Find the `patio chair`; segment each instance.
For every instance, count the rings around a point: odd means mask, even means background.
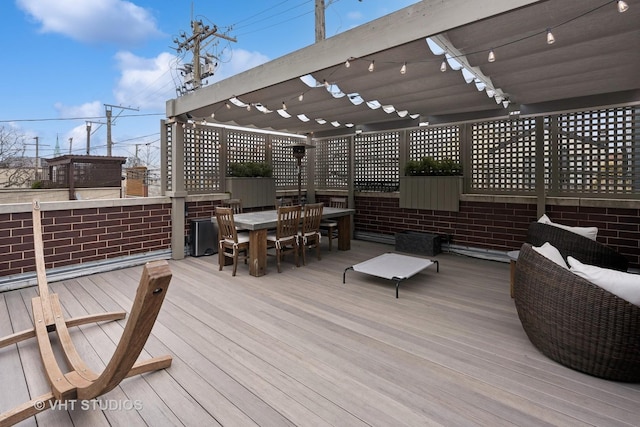
[[[536,348],[551,359],[571,368],[591,375],[610,380],[640,383],[640,307],[625,300],[592,283],[535,251],[530,243],[523,243],[516,265],[514,283],[515,305],[525,333]]]
[[[64,402],[70,400],[91,400],[116,388],[124,378],[169,367],[172,361],[171,356],[163,356],[136,363],[150,334],[161,307],[172,276],[167,260],[148,262],[144,267],[129,318],[114,352],[105,369],[99,374],[92,370],[81,358],[74,344],[68,327],[97,322],[125,319],[126,312],[112,312],[66,319],[58,295],[49,291],[46,275],[39,202],[34,200],[32,213],[34,237],[34,248],[39,296],[32,298],[32,310],[34,327],[0,339],[0,349],[35,336],[44,369],[51,391],[39,396],[0,415],[0,426],[13,425],[54,406],[54,401]],[[54,331],[58,334],[57,344],[61,349],[69,369],[62,370],[58,362],[49,333]],[[4,384],[5,389],[11,390],[11,385]]]
[[[234,214],[238,214],[243,213],[242,199],[234,198],[236,199],[227,199],[222,201],[222,205],[232,208]]]
[[[306,265],[306,248],[315,248],[318,260],[321,260],[320,245],[321,236],[320,229],[320,225],[323,209],[323,203],[316,203],[314,204],[308,204],[304,206],[304,213],[302,223],[302,230],[299,231],[299,243],[301,247],[303,265]]]
[[[218,257],[219,259],[219,272],[223,269],[227,257],[233,259],[233,271],[232,276],[236,276],[238,260],[240,256],[244,259],[245,265],[249,256],[249,234],[245,232],[238,232],[235,226],[233,208],[229,207],[215,207],[215,214],[218,225],[219,235],[218,239],[219,243]]]
[[[278,207],[287,206],[293,206],[293,199],[291,198],[284,197],[280,197],[275,199],[275,204],[276,210]]]
[[[628,267],[628,260],[622,255],[613,249],[601,243],[570,231],[551,225],[539,222],[532,222],[529,226],[525,241],[535,246],[541,246],[547,241],[559,250],[565,260],[569,255],[584,263],[601,267],[613,269],[621,271],[627,271]]]
[[[326,230],[329,241],[329,250],[332,251],[332,240],[338,238],[338,225],[337,221],[331,220],[327,220],[320,223],[320,229]],[[328,207],[337,208],[347,208],[347,197],[331,197],[329,202]]]
[[[275,254],[277,261],[278,272],[281,273],[281,262],[282,256],[288,253],[293,253],[295,258],[296,267],[299,267],[299,256],[298,233],[300,222],[301,208],[300,204],[295,206],[290,206],[278,207],[277,212],[277,227],[275,233],[271,232],[267,234],[267,248],[275,248]]]

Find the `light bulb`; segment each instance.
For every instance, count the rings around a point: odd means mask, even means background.
[[[287,107],[284,101],[282,103],[282,110],[286,111],[287,109]]]
[[[619,12],[621,13],[626,12],[629,8],[628,4],[624,1],[622,0],[618,0],[617,3],[617,7]]]
[[[246,111],[251,111],[251,104],[247,104],[246,109],[248,110]]]
[[[401,74],[406,74],[407,68],[406,61],[401,68],[400,71]]]
[[[298,98],[299,101],[303,101],[304,97],[304,93],[301,93]]]
[[[369,64],[368,70],[369,72],[373,72],[375,68],[374,63],[374,61],[371,61],[370,66]]]
[[[326,88],[329,88],[329,84],[327,80],[325,80],[327,79],[323,80],[323,83]]]
[[[215,116],[215,112],[211,113],[211,118],[214,118]]]
[[[226,102],[225,101],[225,106],[228,110],[229,109],[231,108],[229,104]]]
[[[547,37],[546,35],[547,44],[551,45],[552,44],[555,42],[555,38],[550,29],[547,29]]]
[[[350,63],[349,59],[348,58],[345,62],[345,67],[348,68],[349,68],[351,64]]]
[[[443,60],[441,64],[440,69],[441,72],[445,72],[447,69],[447,65],[445,60]]]
[[[488,62],[495,62],[496,59],[495,54],[493,49],[491,49],[488,55]]]

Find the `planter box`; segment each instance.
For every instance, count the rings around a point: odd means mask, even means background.
[[[275,178],[257,177],[227,177],[225,182],[226,186],[226,191],[231,193],[231,198],[237,198],[242,199],[243,208],[249,208],[270,206],[274,206],[276,196],[275,183]]]
[[[462,191],[463,176],[408,176],[406,177],[400,177],[400,197],[399,204],[400,208],[407,208],[422,209],[458,212],[460,195]]]
[[[436,255],[441,252],[441,241],[440,236],[421,232],[409,231],[406,231],[395,234],[395,250],[397,251],[420,255],[426,255],[431,256]]]

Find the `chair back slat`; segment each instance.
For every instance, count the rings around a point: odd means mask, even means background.
[[[215,207],[215,215],[218,223],[219,235],[219,240],[231,240],[237,243],[237,232],[235,226],[233,209],[229,207]]]
[[[318,232],[319,230],[322,217],[324,203],[316,203],[314,204],[308,204],[304,206],[304,212],[302,230],[303,233]]]
[[[347,208],[348,202],[347,203],[347,198],[341,197],[331,197],[329,203],[329,207],[336,208]]]
[[[242,201],[243,200],[235,198],[237,199],[231,199],[223,200],[223,204],[228,207],[232,208],[234,214],[238,214],[243,213]]]
[[[293,236],[297,236],[300,222],[301,206],[297,205],[295,206],[286,206],[278,207],[278,218],[276,234],[277,238],[280,239]]]

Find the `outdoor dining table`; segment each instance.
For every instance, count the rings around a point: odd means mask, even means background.
[[[277,228],[277,210],[267,210],[237,214],[234,215],[234,221],[237,228],[249,231],[250,240],[249,257],[249,266],[250,274],[257,277],[265,275],[267,259],[267,230]],[[324,207],[323,212],[322,219],[336,219],[338,226],[338,250],[350,250],[351,236],[351,223],[350,216],[356,213],[354,209]]]

